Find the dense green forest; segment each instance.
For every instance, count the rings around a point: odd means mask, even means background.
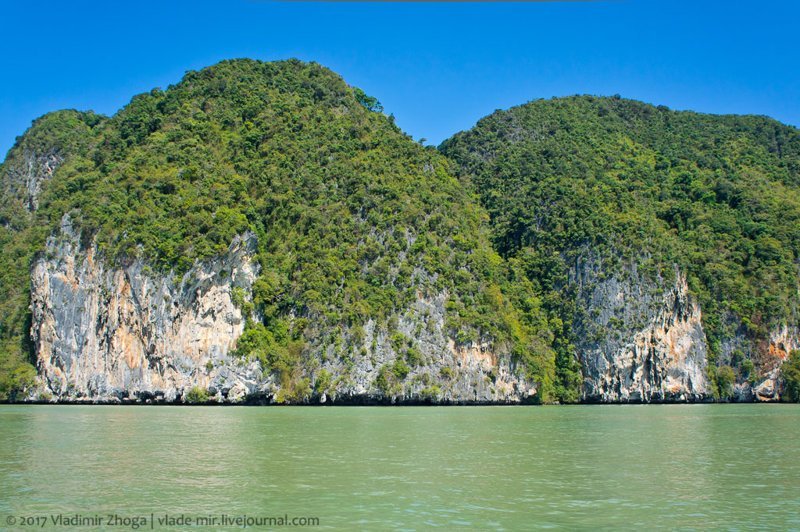
[[[10,151],[0,170],[0,399],[29,384],[35,376],[29,334],[30,265],[68,212],[87,245],[94,240],[107,260],[120,264],[144,258],[154,271],[184,273],[196,262],[224,253],[234,236],[251,230],[257,237],[261,274],[251,294],[237,293],[238,304],[251,316],[235,353],[278,373],[287,398],[304,396],[312,384],[299,375],[310,345],[336,345],[338,356],[350,357],[371,318],[392,333],[398,315],[419,295],[447,294],[446,331],[459,344],[488,340],[509,351],[538,388],[540,401],[578,401],[582,379],[573,323],[577,309],[567,274],[575,259],[591,253],[618,270],[632,261],[651,279],[671,279],[676,267],[687,275],[690,290],[702,306],[713,380],[747,379],[767,365],[766,339],[775,326],[798,323],[798,279],[800,275],[800,132],[764,117],[716,116],[670,110],[620,98],[574,97],[537,101],[483,118],[472,130],[454,136],[437,149],[420,145],[399,129],[377,101],[320,65],[293,60],[278,62],[235,60],[187,74],[177,85],[139,95],[112,117],[73,111],[59,111],[39,118]],[[409,346],[404,359],[380,374],[386,387],[403,378],[422,357]],[[30,204],[30,168],[43,162],[57,168]],[[734,335],[744,336],[752,347],[725,354],[721,344]]]
[[[577,258],[591,253],[601,256],[610,269],[620,269],[631,260],[652,277],[672,277],[674,264],[687,275],[690,290],[700,302],[712,364],[724,365],[722,373],[729,381],[728,364],[744,379],[757,367],[772,363],[765,345],[769,331],[781,325],[798,323],[798,281],[800,269],[800,131],[762,116],[717,116],[675,111],[625,99],[582,96],[536,101],[485,117],[472,130],[456,135],[441,145],[443,153],[457,161],[491,216],[492,235],[497,251],[508,260],[517,261],[543,298],[545,310],[565,323],[559,350],[559,383],[564,394],[577,385],[569,323],[574,319],[574,300],[566,273]],[[747,336],[753,349],[739,350],[721,361],[723,340],[737,334]],[[718,376],[712,365],[711,378]]]

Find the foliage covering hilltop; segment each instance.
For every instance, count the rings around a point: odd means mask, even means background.
[[[559,343],[559,384],[566,395],[577,383],[569,334],[575,310],[567,273],[576,258],[591,250],[619,268],[625,260],[634,260],[654,278],[659,274],[669,278],[674,264],[687,274],[690,289],[701,303],[712,363],[732,364],[745,379],[755,365],[770,365],[765,339],[772,327],[798,323],[798,281],[800,270],[800,131],[767,118],[754,116],[718,116],[675,111],[625,99],[582,96],[533,102],[485,117],[470,131],[460,133],[442,144],[441,151],[459,163],[490,214],[493,240],[500,255],[519,262],[551,315],[565,321],[564,340]],[[736,334],[747,336],[753,349],[733,352],[723,361],[722,343]]]
[[[449,162],[435,150],[418,145],[380,112],[380,103],[323,67],[294,60],[270,63],[235,59],[189,74],[177,85],[137,96],[112,118],[69,112],[45,116],[18,142],[0,172],[6,183],[13,181],[10,169],[27,144],[37,144],[38,152],[60,149],[65,161],[42,189],[38,210],[28,215],[10,186],[4,194],[0,242],[4,248],[1,322],[0,393],[8,393],[29,375],[27,335],[27,278],[32,258],[68,212],[88,242],[93,236],[104,255],[121,265],[139,256],[161,271],[185,272],[195,260],[208,259],[225,251],[235,235],[249,230],[257,234],[262,273],[251,294],[237,294],[238,303],[264,320],[249,321],[238,348],[240,356],[255,357],[280,374],[287,393],[304,393],[308,384],[297,377],[310,343],[336,343],[344,356],[367,319],[375,319],[388,329],[418,293],[448,293],[446,328],[459,343],[488,338],[513,350],[546,395],[553,372],[552,338],[531,285],[518,281],[492,248],[485,227],[486,214],[452,174]]]

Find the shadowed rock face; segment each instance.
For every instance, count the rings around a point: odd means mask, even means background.
[[[18,164],[9,168],[5,184],[10,187],[15,187],[16,191],[7,192],[18,196],[28,211],[35,211],[38,207],[38,202],[43,183],[52,178],[55,172],[65,159],[54,149],[44,153],[38,153],[26,151]]]

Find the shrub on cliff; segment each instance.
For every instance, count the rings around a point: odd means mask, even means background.
[[[784,390],[781,399],[793,402],[800,402],[800,350],[795,350],[790,353],[789,359],[785,361],[781,367],[781,374],[784,384]]]
[[[733,386],[736,380],[736,375],[732,367],[725,365],[715,368],[713,366],[710,370],[715,372],[713,382],[715,386],[715,396],[723,400],[729,399],[733,394]]]
[[[209,401],[209,396],[207,390],[198,386],[194,386],[187,392],[184,398],[184,402],[188,404],[200,404],[205,403]]]
[[[36,372],[34,367],[30,364],[7,355],[9,357],[4,361],[0,360],[7,367],[0,367],[0,400],[5,400],[9,399],[14,400],[23,395],[35,385],[36,379]]]

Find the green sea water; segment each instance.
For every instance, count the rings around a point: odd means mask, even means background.
[[[282,523],[277,519],[319,519],[316,529],[369,530],[485,529],[510,530],[552,527],[575,529],[800,529],[800,405],[711,405],[524,407],[207,407],[0,406],[0,528],[28,531],[43,523],[45,529],[165,529],[168,516],[174,529],[243,529],[265,530]],[[109,524],[109,515],[121,519]]]

